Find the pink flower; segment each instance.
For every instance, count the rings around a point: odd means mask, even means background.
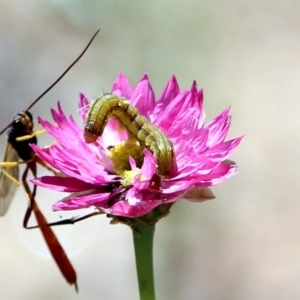
[[[121,130],[117,120],[110,118],[102,135],[96,142],[89,144],[85,143],[83,125],[78,125],[72,117],[67,118],[58,102],[58,110],[51,110],[55,125],[39,117],[41,124],[55,140],[54,144],[46,148],[41,149],[36,145],[31,145],[35,152],[50,165],[61,171],[59,175],[42,177],[33,181],[36,185],[72,194],[54,204],[53,210],[67,210],[80,209],[94,206],[99,210],[114,216],[129,217],[138,217],[146,214],[161,204],[173,203],[182,197],[197,202],[215,198],[209,188],[214,185],[223,182],[237,172],[237,166],[228,159],[240,142],[242,137],[224,141],[229,129],[231,119],[228,108],[204,126],[203,90],[198,90],[195,81],[189,90],[180,91],[175,76],[170,79],[157,101],[147,76],[145,74],[133,90],[124,74],[120,74],[112,89],[112,94],[124,97],[144,116],[164,133],[173,144],[176,167],[168,177],[158,175],[156,158],[150,150],[137,145],[136,141],[132,142],[126,128]],[[88,100],[81,94],[79,98],[79,112],[84,124],[89,108]]]

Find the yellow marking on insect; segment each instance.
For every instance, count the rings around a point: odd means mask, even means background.
[[[22,141],[30,139],[34,137],[35,136],[45,133],[47,131],[44,129],[40,130],[37,130],[32,133],[33,134],[27,135],[26,135],[19,137],[16,138],[16,141]]]
[[[21,183],[8,173],[8,172],[1,168],[2,169],[0,169],[3,174],[16,185],[19,186],[21,185]]]
[[[21,164],[27,164],[33,161],[35,159],[32,159],[24,161],[12,162],[0,162],[0,167],[3,172],[3,169],[1,168],[6,167],[15,167]]]
[[[108,118],[112,117],[117,119],[139,142],[142,145],[153,153],[157,161],[158,173],[163,176],[168,176],[172,170],[174,162],[174,154],[172,142],[167,137],[164,133],[159,130],[156,126],[152,124],[143,116],[139,112],[127,99],[116,96],[112,94],[105,94],[92,102],[87,117],[85,128],[84,138],[87,143],[95,142],[99,136],[101,136],[107,123]]]

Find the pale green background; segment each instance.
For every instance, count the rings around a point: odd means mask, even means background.
[[[155,240],[155,267],[157,300],[221,300],[300,299],[300,198],[299,194],[300,162],[300,36],[299,1],[243,0],[185,1],[76,1],[0,0],[0,127],[7,125],[18,111],[26,108],[30,102],[52,83],[80,52],[97,29],[101,27],[101,32],[85,56],[55,88],[32,109],[32,114],[49,117],[49,110],[59,99],[68,113],[76,114],[77,93],[83,92],[91,99],[109,90],[118,73],[124,71],[135,84],[145,71],[149,74],[157,95],[173,73],[177,75],[181,88],[188,88],[195,79],[205,92],[205,107],[208,120],[227,107],[232,106],[233,121],[229,138],[246,133],[244,141],[232,157],[240,167],[240,174],[215,188],[216,200],[197,205],[183,201],[175,205],[169,217],[158,223]],[[68,250],[78,274],[79,294],[66,284],[51,258],[43,252],[43,242],[40,233],[26,231],[20,228],[27,201],[20,190],[9,213],[0,220],[0,299],[32,300],[101,299],[138,299],[132,243],[130,230],[124,226],[111,226],[105,217],[90,219],[73,227],[56,228],[56,233]],[[45,211],[49,211],[48,219],[57,220],[61,214],[50,213],[50,205],[63,195],[39,189],[37,199]],[[6,140],[4,134],[1,138],[1,149],[4,154]],[[40,144],[45,144],[47,137],[40,137]]]

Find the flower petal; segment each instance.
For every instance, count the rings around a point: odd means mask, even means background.
[[[111,92],[116,95],[119,96],[125,97],[126,99],[130,99],[132,94],[132,89],[130,84],[127,78],[124,73],[119,73],[119,75],[117,79],[113,84],[112,90]]]
[[[31,182],[39,186],[44,187],[58,191],[63,192],[76,192],[93,189],[94,187],[93,185],[77,179],[73,177],[51,176],[44,176],[39,178],[31,180]]]
[[[144,116],[148,116],[152,113],[154,108],[156,104],[153,90],[149,82],[148,78],[149,77],[145,74],[139,82],[133,92],[131,96],[131,104],[137,108],[140,113]]]
[[[198,89],[195,80],[190,89],[180,91],[175,75],[169,80],[157,102],[147,75],[144,75],[133,90],[128,80],[124,74],[120,73],[112,88],[112,93],[129,100],[147,120],[163,132],[173,145],[173,153],[175,158],[172,164],[177,168],[167,177],[158,174],[159,153],[167,150],[160,148],[160,143],[153,139],[153,143],[157,143],[158,151],[151,152],[147,141],[142,141],[136,136],[128,132],[127,128],[120,129],[119,121],[109,117],[102,135],[96,142],[89,144],[85,143],[83,126],[76,123],[72,116],[66,116],[58,102],[57,110],[52,109],[53,124],[39,117],[41,124],[56,141],[53,145],[42,149],[36,145],[30,145],[41,159],[64,174],[58,174],[54,176],[45,176],[31,181],[36,185],[64,192],[71,192],[69,196],[54,204],[53,210],[72,210],[94,206],[100,211],[116,216],[131,218],[139,217],[149,212],[159,205],[171,204],[183,198],[196,203],[215,198],[209,187],[224,181],[237,172],[237,165],[228,159],[239,144],[243,137],[225,141],[230,126],[231,118],[228,108],[206,125],[204,125],[205,114],[203,107],[203,91]],[[112,147],[117,151],[123,147],[133,137],[143,149],[144,160],[140,168],[142,153],[133,154],[136,160],[128,156],[130,166],[129,170],[118,170],[119,175],[115,174],[116,170],[115,162],[110,155]],[[84,95],[80,94],[78,101],[80,118],[84,124],[89,108],[89,102]],[[125,154],[125,166],[127,161],[127,152],[123,150]],[[136,121],[132,115],[132,122]],[[152,132],[148,132],[150,139]]]
[[[79,209],[88,208],[92,206],[98,206],[96,207],[106,206],[106,204],[110,197],[110,193],[101,193],[97,190],[92,193],[91,191],[86,191],[86,193],[75,193],[55,203],[52,207],[53,211],[68,210],[74,210]]]

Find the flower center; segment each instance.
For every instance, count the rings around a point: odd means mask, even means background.
[[[129,136],[127,140],[120,143],[111,147],[107,155],[110,158],[114,165],[115,171],[116,174],[121,175],[123,176],[125,172],[131,171],[131,168],[129,162],[129,157],[132,157],[135,161],[139,169],[142,166],[144,157],[143,150],[143,148],[137,140],[136,138],[129,134]]]
[[[123,172],[122,177],[123,177],[122,182],[122,186],[130,186],[132,183],[134,179],[139,172],[139,169],[137,169],[128,171],[127,170]]]

